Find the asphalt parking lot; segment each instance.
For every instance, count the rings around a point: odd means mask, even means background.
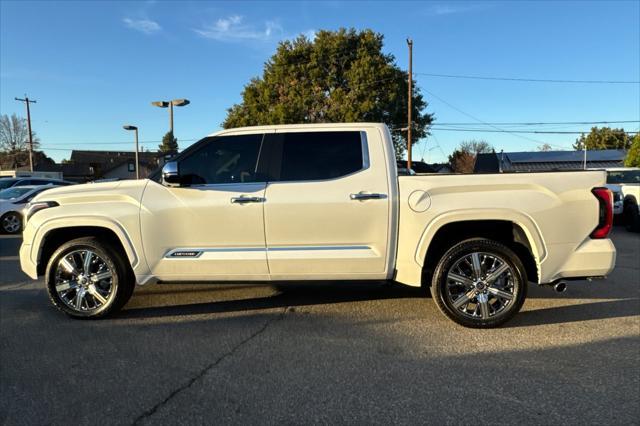
[[[347,283],[322,286],[159,285],[139,288],[123,313],[111,319],[88,321],[71,320],[49,306],[42,281],[32,282],[19,271],[17,254],[20,238],[0,236],[0,424],[282,424],[319,423],[332,424],[498,423],[555,424],[639,424],[640,408],[640,235],[616,229],[613,236],[618,252],[617,268],[606,281],[574,283],[564,294],[533,286],[522,312],[504,328],[481,331],[462,328],[444,318],[420,290],[398,286]]]

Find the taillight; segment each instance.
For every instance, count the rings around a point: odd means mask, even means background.
[[[607,188],[600,187],[592,189],[592,192],[599,202],[599,221],[597,226],[589,236],[593,239],[602,239],[607,238],[612,228],[613,220],[613,197],[612,192]]]

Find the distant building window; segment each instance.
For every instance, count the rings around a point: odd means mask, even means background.
[[[131,162],[129,162],[128,165],[128,171],[131,172],[135,172],[135,163]]]

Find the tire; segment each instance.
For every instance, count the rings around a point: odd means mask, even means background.
[[[475,328],[492,328],[500,326],[514,316],[521,308],[526,297],[528,282],[524,266],[516,254],[506,246],[493,240],[477,238],[466,240],[456,244],[443,255],[435,269],[431,286],[431,292],[438,308],[442,313],[455,322],[466,327]],[[480,274],[475,273],[474,262],[479,265]]]
[[[7,212],[0,220],[0,226],[3,233],[8,234],[16,234],[21,232],[23,227],[23,222],[21,213],[16,212]]]
[[[625,219],[625,226],[628,231],[633,232],[640,232],[640,212],[637,204],[630,201],[625,207],[624,213]]]
[[[135,278],[125,256],[117,247],[93,237],[84,237],[67,242],[58,248],[51,257],[47,266],[45,280],[49,297],[55,307],[69,316],[79,319],[93,319],[105,317],[118,311],[127,303],[133,292],[135,285]],[[87,253],[91,253],[88,266],[86,265]]]

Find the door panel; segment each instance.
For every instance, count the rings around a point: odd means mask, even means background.
[[[141,216],[142,235],[146,258],[152,274],[163,280],[213,280],[268,279],[268,273],[263,224],[263,202],[232,203],[231,198],[250,197],[265,199],[265,183],[252,183],[204,186],[188,188],[170,188],[151,182],[145,191]]]
[[[389,190],[385,172],[384,153],[368,146],[366,133],[355,131],[356,136],[363,149],[358,155],[358,167],[353,167],[354,153],[342,152],[337,141],[343,138],[345,143],[353,143],[348,135],[332,136],[330,132],[318,132],[309,138],[310,133],[272,135],[274,156],[283,163],[276,167],[275,176],[294,177],[300,181],[275,181],[268,184],[265,195],[265,231],[268,251],[267,256],[272,279],[386,278],[389,235]],[[370,197],[358,198],[357,194],[379,194],[378,198]],[[327,179],[305,180],[305,169],[311,178],[331,177]],[[287,149],[287,144],[300,143],[293,149]],[[286,162],[295,162],[295,167],[288,167]],[[376,173],[369,163],[376,165]],[[332,155],[342,157],[332,159]],[[302,158],[297,152],[304,153]],[[308,162],[306,169],[304,161]]]
[[[266,183],[260,160],[263,142],[263,134],[211,136],[185,151],[177,161],[177,167],[183,187],[167,187],[154,183],[149,184],[143,196],[141,214],[141,228],[146,259],[152,274],[161,280],[212,280],[217,281],[240,280],[264,280],[269,279],[264,232],[263,209]]]

